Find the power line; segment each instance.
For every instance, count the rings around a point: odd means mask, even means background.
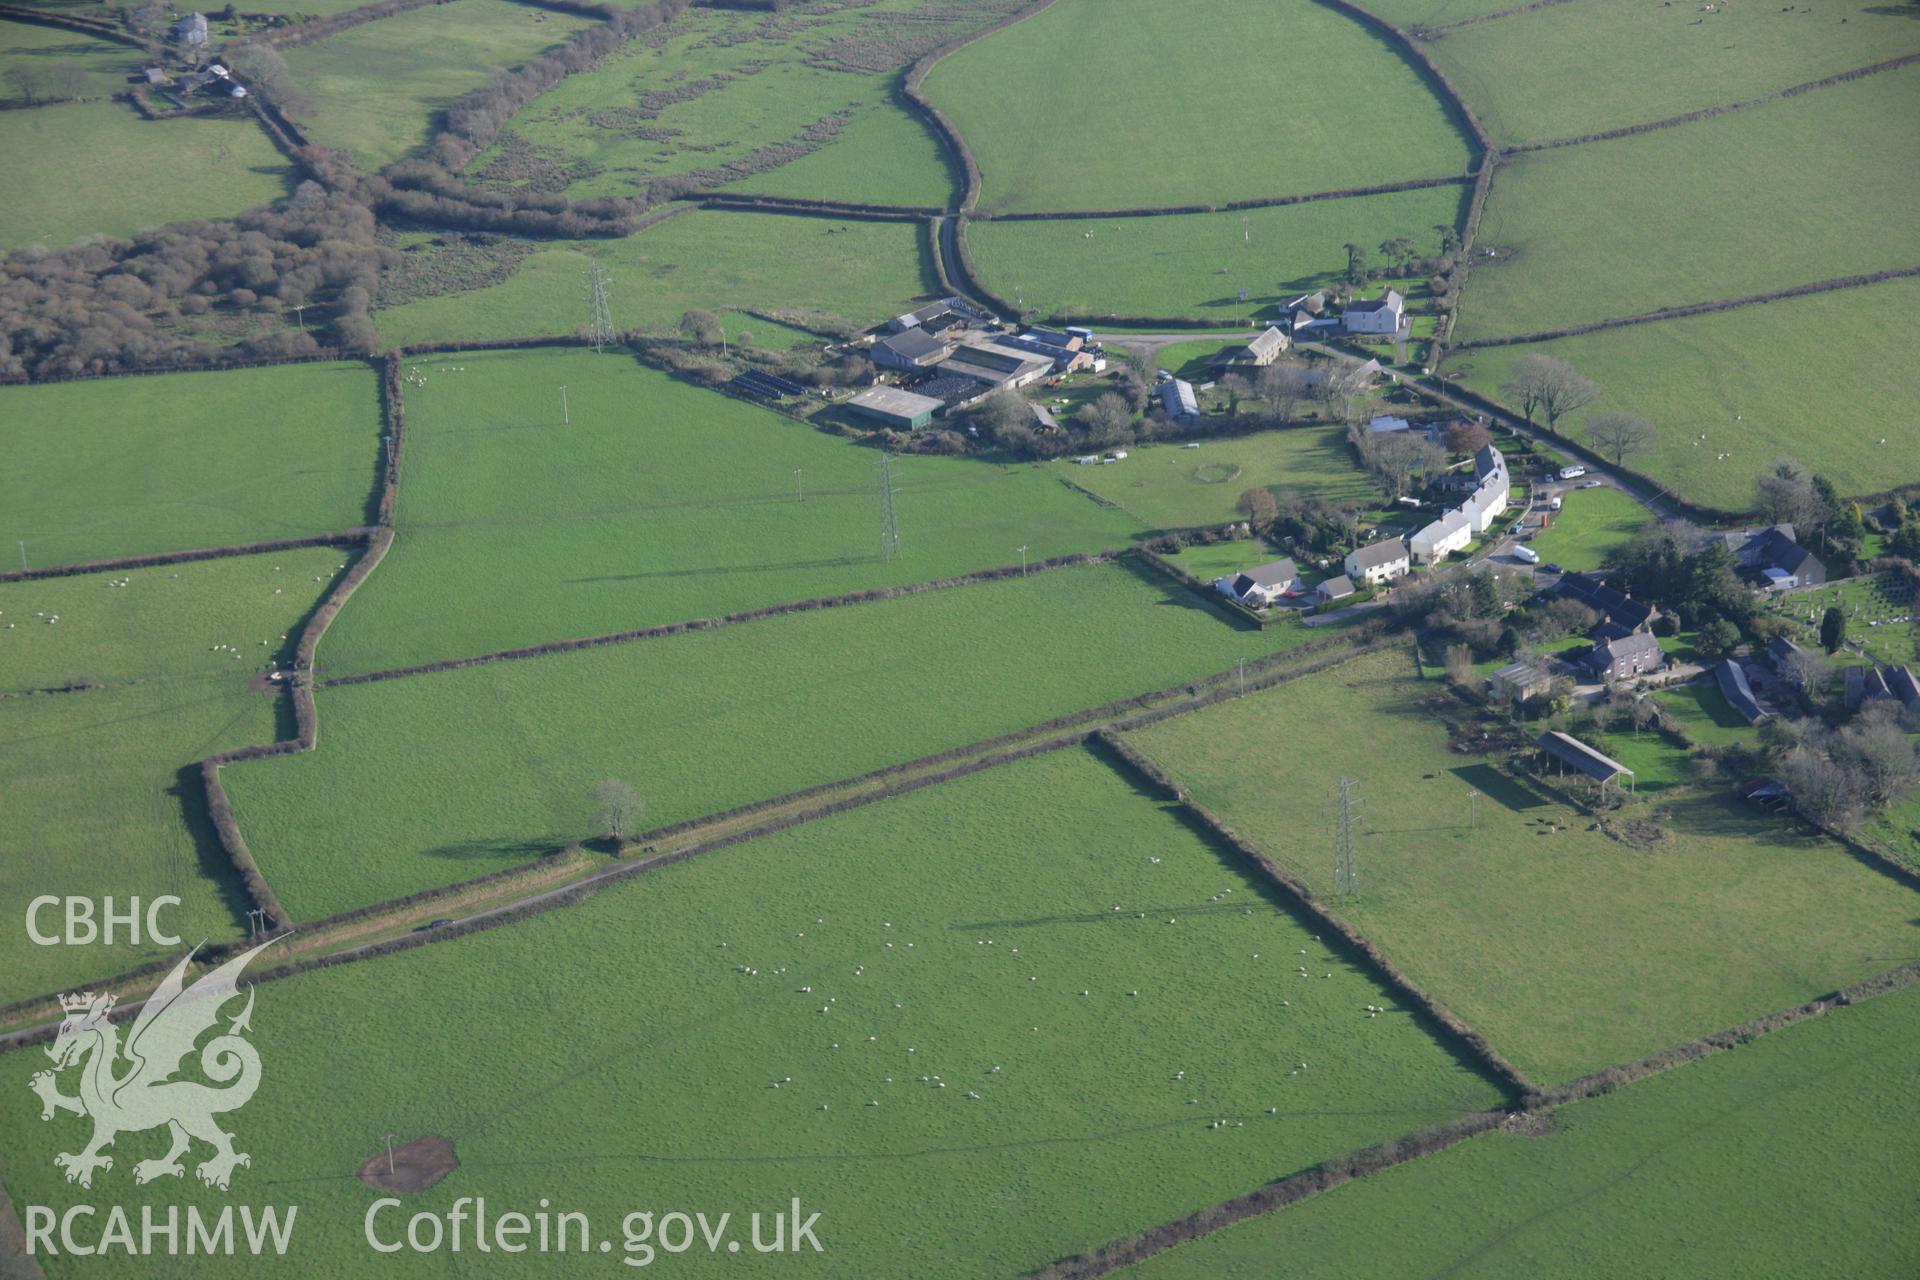
[[[590,262],[585,274],[587,285],[586,299],[590,305],[590,317],[588,327],[588,340],[597,354],[615,340],[606,287],[611,278],[598,261]]]
[[[1334,880],[1336,893],[1342,900],[1350,900],[1359,893],[1359,878],[1355,842],[1359,805],[1352,780],[1342,775],[1334,786],[1333,814],[1334,838]]]
[[[890,454],[882,452],[879,465],[879,492],[881,507],[881,558],[883,562],[891,562],[901,555],[901,537],[896,507]]]

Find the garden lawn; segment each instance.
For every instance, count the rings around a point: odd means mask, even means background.
[[[1377,497],[1355,464],[1341,428],[1314,426],[1282,429],[1201,442],[1198,449],[1175,443],[1130,448],[1128,458],[1110,466],[1084,466],[1063,459],[1049,464],[1073,483],[1117,504],[1151,528],[1179,528],[1220,524],[1242,517],[1235,504],[1247,489],[1291,490],[1299,496],[1368,504]]]
[[[1461,173],[1469,160],[1465,143],[1438,101],[1387,42],[1344,15],[1305,0],[1251,6],[1220,0],[1168,5],[1152,0],[1064,0],[1036,16],[975,43],[936,64],[923,89],[954,122],[983,173],[980,207],[988,212],[1182,206],[1334,189]],[[1314,74],[1274,79],[1278,67],[1314,68]],[[1076,127],[1082,121],[1099,121],[1096,132]]]
[[[1880,0],[1839,0],[1822,5],[1726,5],[1707,11],[1698,6],[1560,4],[1451,32],[1426,47],[1501,145],[1580,136],[1752,98],[1920,50],[1920,31],[1911,14]],[[1888,110],[1901,110],[1898,97],[1889,97]]]
[[[917,224],[864,222],[777,215],[698,211],[682,214],[634,236],[612,241],[552,242],[525,258],[506,281],[485,288],[424,298],[375,314],[383,338],[389,347],[430,340],[479,340],[529,335],[571,335],[587,323],[583,278],[590,261],[599,260],[609,275],[609,309],[616,329],[673,330],[688,309],[723,311],[730,341],[746,330],[758,346],[785,347],[804,335],[741,313],[743,309],[827,313],[862,329],[912,308],[915,299],[937,291],[923,231]]]
[[[560,911],[457,941],[260,987],[252,1037],[268,1067],[257,1102],[230,1122],[251,1157],[233,1192],[297,1181],[300,1210],[290,1262],[312,1275],[444,1275],[446,1258],[406,1251],[373,1263],[361,1223],[377,1194],[347,1175],[378,1148],[380,1132],[451,1137],[461,1167],[377,1229],[467,1197],[580,1211],[622,1252],[621,1219],[636,1207],[701,1206],[748,1239],[748,1215],[802,1203],[824,1251],[811,1269],[830,1275],[1009,1275],[1199,1208],[1353,1148],[1498,1103],[1500,1094],[1402,1011],[1369,1021],[1360,1006],[1396,1001],[1366,970],[1325,947],[1222,853],[1091,755],[1074,748],[901,797],[660,871]],[[33,1107],[8,1107],[0,1124],[14,1197],[64,1208],[87,1194],[61,1181],[50,1154],[77,1141],[78,1119],[42,1126]],[[192,1179],[139,1189],[122,1169],[160,1135],[123,1136],[109,1184],[127,1202],[225,1204]],[[250,1259],[127,1260],[127,1276],[256,1274]],[[740,1264],[706,1248],[664,1259],[680,1274],[723,1277]],[[0,1060],[4,1087],[24,1097],[38,1051]],[[1311,982],[1286,977],[1299,951],[1315,965]]]
[[[1251,538],[1208,544],[1194,544],[1165,557],[1202,581],[1210,583],[1223,576],[1235,574],[1279,558],[1281,553],[1261,539]]]
[[[1745,1280],[1753,1276],[1845,1275],[1863,1280],[1904,1280],[1920,1247],[1910,1190],[1920,1168],[1914,1144],[1887,1140],[1920,1124],[1920,1070],[1909,1048],[1920,1035],[1920,992],[1907,988],[1768,1035],[1753,1043],[1558,1111],[1544,1137],[1497,1131],[1244,1223],[1116,1273],[1128,1280],[1267,1280],[1277,1258],[1285,1258],[1289,1280],[1337,1280],[1358,1275],[1390,1280],[1446,1274],[1482,1280],[1677,1275],[1704,1280]]]
[[[1475,267],[1462,300],[1455,340],[1529,333],[1920,263],[1920,224],[1904,215],[1920,197],[1920,175],[1912,132],[1901,124],[1920,107],[1920,65],[1679,128],[1600,143],[1511,157],[1495,177],[1478,242],[1513,255],[1506,261]],[[1818,332],[1796,300],[1797,333]],[[1811,197],[1807,192],[1846,190],[1843,202]],[[1781,184],[1786,173],[1800,173],[1813,182]],[[1838,347],[1829,334],[1822,352]]]
[[[34,73],[36,98],[105,97],[121,90],[140,57],[138,50],[74,31],[21,22],[0,21],[0,96],[0,101],[12,106],[23,103],[19,85],[11,78],[21,66]],[[16,117],[0,123],[14,127],[25,123]],[[78,73],[78,84],[68,84],[69,73]]]
[[[1752,505],[1752,481],[1781,456],[1799,456],[1830,478],[1844,495],[1882,491],[1912,478],[1910,459],[1920,453],[1920,426],[1906,408],[1920,399],[1920,373],[1907,358],[1901,335],[1878,320],[1881,312],[1920,305],[1920,280],[1902,280],[1802,299],[1519,346],[1467,351],[1448,360],[1444,373],[1497,400],[1513,359],[1533,352],[1561,358],[1601,384],[1606,394],[1588,412],[1627,411],[1654,420],[1660,434],[1653,452],[1630,459],[1628,465],[1695,501],[1732,512]],[[1809,330],[1824,335],[1818,352],[1783,358]]]
[[[1807,1000],[1920,955],[1915,894],[1829,843],[1744,811],[1730,796],[1669,791],[1635,811],[1670,830],[1674,838],[1647,852],[1612,841],[1581,815],[1512,781],[1489,762],[1448,750],[1446,728],[1418,703],[1436,697],[1456,721],[1469,715],[1436,681],[1416,681],[1405,653],[1389,652],[1136,733],[1133,740],[1213,810],[1330,902],[1333,866],[1322,833],[1329,789],[1340,775],[1354,779],[1364,804],[1358,851],[1362,896],[1337,908],[1404,970],[1536,1080],[1561,1082]],[[1469,829],[1468,790],[1479,790],[1477,829]]]
[[[429,140],[440,113],[462,95],[487,83],[497,71],[517,67],[591,22],[575,15],[494,0],[450,0],[360,25],[319,41],[284,50],[296,90],[312,104],[299,118],[309,135],[321,145],[348,151],[359,166],[370,171],[418,153]]]
[[[1613,487],[1590,490],[1572,489],[1563,494],[1563,510],[1552,514],[1552,524],[1527,543],[1545,561],[1557,563],[1571,570],[1589,570],[1597,568],[1607,556],[1630,541],[1635,534],[1653,520],[1652,514],[1631,496]]]
[[[1374,254],[1376,244],[1397,236],[1413,240],[1426,253],[1437,249],[1436,225],[1455,226],[1466,187],[1446,186],[1387,194],[1229,212],[1142,217],[1037,221],[971,221],[966,228],[968,246],[984,284],[1011,300],[1018,288],[1023,304],[1044,314],[1088,316],[1197,317],[1228,327],[1250,323],[1301,293],[1333,285],[1344,274],[1347,242],[1363,243]]]
[[[251,847],[290,910],[306,919],[514,865],[591,835],[589,790],[604,777],[624,778],[648,800],[647,826],[670,824],[947,750],[1231,668],[1239,660],[1290,648],[1314,638],[1305,628],[1254,629],[1150,569],[1107,564],[582,651],[319,691],[322,744],[316,753],[233,766],[224,775]],[[1101,636],[1099,661],[1085,661],[1074,646],[1083,636]]]
[[[57,250],[95,235],[119,238],[177,220],[230,217],[285,196],[292,187],[292,169],[250,115],[226,115],[147,121],[122,102],[100,101],[0,112],[0,173],[47,175],[41,180],[0,182],[0,251],[35,245]]]
[[[567,349],[440,356],[418,364],[428,385],[406,387],[409,432],[393,548],[328,634],[320,664],[331,675],[412,665],[1020,564],[1022,544],[1032,559],[1126,546],[1140,527],[1134,519],[1069,490],[1047,467],[928,457],[900,458],[892,466],[903,554],[881,560],[878,452],[745,402],[680,382],[620,354]],[[560,424],[560,385],[565,384],[571,424]]]
[[[165,926],[191,942],[238,936],[248,904],[207,820],[198,762],[208,754],[291,735],[277,698],[246,687],[279,643],[260,649],[257,639],[290,635],[327,587],[312,581],[316,572],[331,577],[339,552],[307,550],[130,572],[131,586],[109,589],[105,575],[0,585],[0,623],[19,620],[12,631],[0,626],[0,769],[8,780],[0,836],[0,897],[20,911],[40,895],[130,898],[177,894],[182,905],[162,915]],[[154,945],[41,946],[31,943],[18,916],[0,939],[0,1004],[121,972],[169,953]],[[86,692],[19,692],[63,680],[71,667],[111,683]],[[241,658],[211,651],[212,635],[243,650]],[[61,607],[58,625],[31,616],[49,604]],[[50,913],[40,923],[58,931]],[[278,596],[268,582],[286,583]]]
[[[1759,728],[1747,723],[1729,704],[1713,678],[1709,677],[1659,691],[1651,696],[1676,720],[1687,737],[1700,746],[1726,748],[1737,744],[1756,745],[1759,740]]]
[[[29,564],[34,567],[323,533],[366,524],[376,478],[382,422],[377,375],[364,363],[326,363],[214,372],[112,378],[0,389],[0,419],[7,423],[8,465],[0,470],[0,546],[23,538]]]

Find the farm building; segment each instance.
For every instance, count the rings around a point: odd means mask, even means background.
[[[1290,337],[1278,327],[1270,326],[1246,344],[1224,348],[1209,363],[1217,369],[1259,368],[1269,366],[1292,345]]]
[[[1159,394],[1167,416],[1176,422],[1185,423],[1198,419],[1200,412],[1193,386],[1189,382],[1179,379],[1170,379],[1159,383]]]
[[[1354,299],[1346,305],[1343,314],[1345,329],[1351,333],[1392,336],[1399,334],[1403,326],[1404,298],[1395,290],[1390,289],[1379,299]]]
[[[895,334],[917,327],[924,327],[936,332],[962,324],[986,324],[992,322],[992,317],[958,297],[948,297],[897,317],[888,322],[888,329]]]
[[[1368,420],[1367,431],[1376,434],[1397,434],[1410,431],[1412,427],[1411,421],[1403,417],[1388,415],[1380,415]]]
[[[1316,600],[1322,604],[1352,596],[1357,591],[1354,582],[1345,573],[1328,578],[1315,586],[1314,592]]]
[[[1660,669],[1665,660],[1657,638],[1646,632],[1635,632],[1624,635],[1599,639],[1583,661],[1592,677],[1598,681],[1630,679]]]
[[[1714,664],[1714,673],[1720,689],[1726,700],[1750,726],[1772,717],[1759,703],[1753,692],[1750,681],[1741,666],[1730,658],[1723,657]]]
[[[947,365],[937,366],[933,376],[916,382],[912,388],[913,392],[921,396],[937,400],[949,410],[967,407],[991,394],[998,386],[994,383],[950,371]]]
[[[926,427],[945,402],[937,398],[887,386],[876,386],[864,390],[847,403],[851,412],[897,430],[913,430]]]
[[[1213,584],[1222,594],[1250,607],[1265,607],[1283,596],[1295,593],[1299,587],[1299,575],[1294,560],[1283,558],[1231,576],[1223,576]]]
[[[1359,547],[1347,554],[1344,563],[1345,576],[1371,586],[1403,576],[1410,571],[1411,559],[1405,543],[1396,537]]]
[[[1083,341],[1079,336],[1052,331],[1035,329],[1016,336],[1003,336],[995,339],[996,345],[1050,361],[1055,373],[1072,372],[1091,367],[1093,363],[1093,355],[1083,349]]]
[[[204,14],[196,11],[189,13],[177,21],[170,30],[170,37],[175,43],[191,46],[206,46],[209,41],[208,21]]]
[[[1544,664],[1522,659],[1496,670],[1489,678],[1490,689],[1496,698],[1508,701],[1523,702],[1546,695],[1551,691],[1552,675]]]
[[[1704,540],[1706,544],[1718,543],[1726,547],[1742,574],[1763,588],[1785,590],[1827,582],[1826,567],[1797,541],[1796,531],[1791,523],[1711,534]]]
[[[973,378],[996,387],[1020,388],[1029,384],[1050,372],[1053,366],[1051,360],[993,343],[983,342],[969,342],[959,346],[949,358],[937,366],[941,373]]]
[[[1634,777],[1634,771],[1565,733],[1550,730],[1536,739],[1536,745],[1562,772],[1573,771],[1590,779],[1603,787],[1625,775],[1631,788]]]
[[[1877,701],[1893,701],[1909,707],[1920,705],[1920,685],[1909,666],[1875,666],[1870,664],[1850,666],[1845,670],[1844,683],[1845,704],[1849,712],[1858,711],[1865,704]]]
[[[1614,624],[1623,635],[1647,627],[1659,615],[1656,607],[1644,601],[1636,601],[1629,595],[1608,587],[1603,578],[1593,573],[1578,572],[1563,575],[1552,591],[1553,598],[1573,599],[1593,610],[1602,624]]]
[[[953,343],[920,328],[915,328],[882,339],[874,344],[871,355],[874,364],[880,367],[899,371],[918,372],[937,364],[951,355],[955,348]]]

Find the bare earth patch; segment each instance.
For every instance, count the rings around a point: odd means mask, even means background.
[[[358,1178],[369,1187],[392,1193],[409,1194],[421,1192],[435,1185],[459,1165],[451,1139],[429,1135],[392,1149],[391,1161],[384,1150],[368,1158],[357,1171]]]

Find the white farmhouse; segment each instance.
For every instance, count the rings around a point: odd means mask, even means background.
[[[1453,552],[1465,549],[1473,540],[1473,531],[1469,519],[1460,509],[1453,509],[1413,534],[1407,542],[1413,559],[1417,564],[1430,565],[1437,563]]]
[[[1369,587],[1403,576],[1410,571],[1410,555],[1404,542],[1396,537],[1360,547],[1348,553],[1344,563],[1345,576],[1357,583],[1362,583]]]
[[[1474,538],[1490,529],[1508,507],[1510,480],[1503,454],[1491,445],[1483,447],[1475,458],[1476,487],[1459,506],[1449,510],[1440,518],[1412,535],[1408,543],[1415,563],[1430,565],[1469,545]]]
[[[1343,313],[1345,328],[1350,333],[1355,333],[1393,336],[1398,334],[1402,326],[1405,299],[1394,289],[1389,290],[1379,299],[1354,299],[1347,304]]]

